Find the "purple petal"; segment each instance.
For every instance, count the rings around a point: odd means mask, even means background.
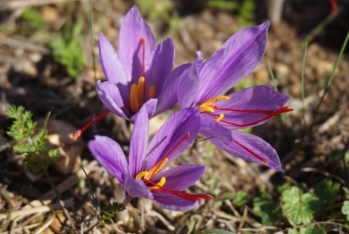
[[[149,124],[149,122],[147,110],[143,105],[141,109],[138,113],[135,118],[133,131],[132,134],[130,143],[129,164],[129,171],[131,176],[136,177],[137,173],[141,171],[143,160],[145,156],[145,152],[148,140]]]
[[[142,71],[143,66],[146,71],[150,64],[151,60],[151,56],[153,51],[155,47],[155,40],[150,28],[146,23],[141,17],[139,12],[137,6],[133,6],[129,11],[125,17],[123,21],[120,29],[118,45],[118,49],[120,60],[124,68],[124,70],[127,76],[132,77],[132,84],[140,77],[144,75]],[[141,39],[145,40],[144,49],[145,54],[143,55],[143,46],[141,43]],[[143,64],[143,56],[145,60]]]
[[[197,110],[193,108],[185,108],[173,114],[162,126],[157,132],[154,136],[150,145],[145,162],[146,166],[145,166],[144,170],[148,170],[153,167],[158,163],[164,158],[168,158],[168,163],[169,163],[182,153],[194,140],[196,138],[200,125],[200,118],[199,114]],[[183,140],[189,132],[189,138]]]
[[[119,84],[122,87],[127,85],[129,81],[130,77],[126,77],[124,70],[115,51],[113,47],[105,37],[102,33],[99,39],[99,52],[100,60],[102,68],[107,80],[115,84],[120,88]],[[126,92],[126,93],[121,92],[123,96],[130,92],[128,91],[130,90],[123,89],[127,91]]]
[[[176,196],[172,194],[164,192],[157,191],[153,191],[154,198],[154,202],[158,204],[160,206],[166,209],[180,211],[188,211],[193,209],[199,206],[204,204],[204,200],[202,199],[197,200],[196,202],[192,202]]]
[[[213,119],[201,113],[200,115],[201,119],[201,126],[199,132],[199,133],[203,135],[210,141],[214,144],[218,144],[229,145],[232,141],[231,130],[228,129],[224,127]]]
[[[267,86],[256,86],[241,90],[229,95],[230,99],[226,100],[218,101],[216,104],[217,107],[225,110],[220,110],[213,112],[217,118],[220,114],[224,114],[224,118],[219,123],[226,127],[230,129],[239,129],[249,127],[251,127],[262,124],[266,122],[278,114],[280,114],[277,111],[284,106],[288,99],[289,98],[285,95],[275,91],[271,88]]]
[[[199,80],[197,66],[197,60],[192,63],[191,67],[187,69],[183,75],[181,77],[180,83],[179,87],[177,91],[178,99],[179,105],[180,103],[181,108],[191,107],[194,103],[195,98],[196,99],[199,87]]]
[[[209,59],[205,62],[204,62],[199,71],[200,87],[196,98],[196,102],[200,102],[198,103],[201,104],[200,101],[202,96],[206,93],[206,89],[212,84],[211,81],[217,72],[221,67],[224,57],[225,48],[221,48],[221,49],[214,53],[214,55]]]
[[[185,71],[189,68],[191,64],[183,64],[172,71],[166,79],[160,94],[159,93],[158,100],[158,104],[155,115],[161,113],[166,110],[173,106],[177,101],[177,91],[180,87],[179,86],[181,78]]]
[[[141,110],[132,116],[130,120],[133,122],[134,122],[137,117],[137,115],[143,108],[146,113],[147,113],[148,119],[149,119],[153,117],[156,109],[157,103],[157,99],[151,99],[149,100],[142,105]]]
[[[125,181],[124,186],[129,196],[130,195],[132,197],[138,197],[145,198],[153,200],[153,195],[147,187],[142,180],[137,180],[135,179],[131,176],[127,174],[124,175],[124,179]]]
[[[151,64],[146,74],[147,90],[149,90],[151,86],[155,86],[155,97],[158,97],[168,76],[172,70],[174,60],[174,56],[175,52],[173,43],[172,39],[167,39],[158,45],[153,53],[152,58]],[[147,93],[147,97],[150,95]]]
[[[205,101],[216,96],[223,94],[231,88],[241,79],[251,72],[259,63],[265,51],[269,25],[269,21],[266,22],[256,27],[251,27],[245,28],[236,33],[231,37],[227,41],[222,47],[225,48],[224,58],[221,66],[216,75],[210,79],[205,79],[211,81],[201,85],[201,93],[203,93],[200,100]]]
[[[122,184],[124,183],[123,174],[128,174],[128,168],[126,158],[122,150],[118,144],[113,140],[108,137],[102,136],[95,136],[95,139],[88,142],[88,147],[91,152],[98,162],[111,174],[118,179],[118,181]]]
[[[218,147],[230,154],[237,157],[241,158],[247,161],[250,161],[260,163],[270,167],[278,171],[283,171],[280,162],[278,155],[274,148],[271,145],[260,138],[251,134],[248,134],[237,131],[232,131],[233,142],[229,146],[225,145],[219,145]]]
[[[179,190],[181,191],[186,189],[194,184],[198,180],[199,180],[204,173],[206,169],[206,167],[200,164],[185,164],[179,166],[157,174],[152,179],[155,183],[159,181],[162,177],[166,177],[166,182],[164,186],[165,187],[172,190]]]
[[[115,84],[109,81],[101,82],[99,79],[96,84],[96,90],[99,97],[105,107],[113,113],[119,116],[128,120],[129,120],[129,114],[128,110],[124,107],[124,103],[119,91],[119,90]]]

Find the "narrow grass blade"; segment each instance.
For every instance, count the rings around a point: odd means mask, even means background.
[[[269,59],[268,58],[267,62],[269,73],[273,82],[274,88],[277,92],[278,91],[277,84],[274,73],[273,73]],[[286,126],[286,120],[284,115],[282,114],[278,115],[280,116],[282,123],[282,124]]]
[[[303,119],[305,127],[306,125],[305,115],[306,109],[304,102],[305,96],[305,91],[304,87],[305,83],[304,72],[305,74],[305,68],[306,56],[308,47],[308,43],[305,44],[303,59],[302,62],[301,79],[301,97],[302,103]]]
[[[313,124],[315,123],[318,112],[321,105],[324,99],[324,98],[328,91],[332,83],[334,76],[336,70],[340,62],[348,41],[349,39],[349,30],[348,32],[345,39],[343,44],[339,53],[336,61],[334,65],[331,73],[326,85],[324,92],[321,97],[319,102],[316,108],[314,113]]]

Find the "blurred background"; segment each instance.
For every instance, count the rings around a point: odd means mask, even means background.
[[[153,31],[158,43],[168,37],[173,37],[176,51],[175,67],[194,60],[198,49],[207,60],[232,35],[243,27],[258,25],[269,19],[271,24],[265,56],[255,70],[236,85],[232,91],[256,85],[270,85],[291,98],[287,104],[293,111],[255,128],[245,130],[261,137],[270,143],[279,153],[285,172],[281,174],[265,167],[240,160],[212,147],[207,140],[201,139],[178,160],[178,164],[192,162],[205,164],[208,168],[203,180],[192,189],[197,192],[212,192],[218,199],[198,212],[189,214],[199,217],[194,230],[211,227],[257,233],[265,233],[283,230],[296,226],[285,217],[275,222],[263,222],[262,213],[255,210],[255,199],[266,192],[277,204],[283,191],[279,188],[286,183],[298,187],[304,192],[312,192],[317,184],[326,179],[343,187],[336,195],[336,201],[342,202],[349,197],[344,191],[348,188],[349,134],[349,113],[348,109],[349,93],[349,47],[344,48],[344,55],[334,72],[333,68],[349,29],[349,0],[343,0],[136,0],[93,0],[91,9],[88,0],[0,0],[0,188],[0,213],[23,209],[23,205],[38,198],[46,198],[51,189],[46,179],[40,174],[30,172],[23,167],[23,159],[11,150],[11,139],[6,132],[12,122],[4,115],[11,105],[21,105],[32,112],[35,120],[42,121],[51,111],[51,120],[48,129],[50,135],[59,134],[60,141],[53,143],[62,148],[61,159],[49,170],[56,184],[71,181],[61,192],[63,197],[74,198],[70,212],[78,217],[76,221],[77,225],[90,226],[94,211],[89,191],[84,176],[79,169],[82,165],[89,168],[88,175],[102,207],[114,200],[118,202],[117,181],[109,176],[96,164],[91,164],[93,158],[84,145],[95,135],[107,135],[119,141],[127,152],[132,127],[122,119],[111,115],[87,130],[80,142],[74,142],[61,136],[75,131],[91,119],[105,111],[94,91],[96,79],[105,79],[99,63],[97,42],[99,34],[103,33],[116,49],[120,25],[126,12],[135,4]],[[115,218],[113,224],[97,230],[104,232],[187,233],[190,224],[183,213],[170,213],[141,200],[130,204],[127,215]],[[21,218],[22,226],[13,224],[13,219],[0,217],[1,231],[8,231],[15,227],[22,229],[33,221]],[[151,123],[151,135],[178,107],[154,118]],[[315,222],[326,222],[342,208],[338,206],[330,212],[326,210],[311,220]],[[58,224],[50,223],[47,233],[66,233],[67,229],[61,219]],[[317,107],[332,71],[334,78],[322,103]],[[306,46],[307,50],[304,72],[304,85],[301,80],[303,59]],[[332,226],[326,231],[336,233],[342,224]],[[141,212],[148,212],[151,218],[141,221]],[[245,210],[250,212],[240,228]],[[64,220],[64,214],[57,212],[54,216]],[[132,217],[132,221],[120,223],[125,217]],[[77,175],[73,181],[71,175]]]

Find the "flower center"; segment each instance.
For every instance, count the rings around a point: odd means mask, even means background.
[[[212,200],[212,196],[211,196],[207,194],[193,194],[187,193],[183,191],[168,189],[170,188],[165,188],[164,186],[166,182],[166,178],[165,177],[161,177],[160,181],[156,183],[150,180],[165,166],[165,165],[168,161],[168,159],[169,155],[173,153],[176,149],[180,145],[187,139],[191,136],[189,132],[179,140],[179,142],[174,145],[171,150],[170,149],[164,158],[153,167],[149,170],[140,172],[136,175],[135,179],[139,180],[142,179],[146,185],[147,185],[149,190],[154,191],[160,191],[170,193],[176,196],[192,202],[195,202],[200,199],[208,200]]]
[[[145,39],[141,37],[140,44],[141,42],[142,54],[142,62],[141,60],[142,66],[142,76],[139,78],[137,83],[133,84],[132,85],[130,91],[130,107],[133,113],[135,113],[139,111],[142,106],[147,100],[146,94],[147,90],[146,80],[145,61]],[[155,97],[155,86],[151,85],[149,89],[149,99],[151,99]]]

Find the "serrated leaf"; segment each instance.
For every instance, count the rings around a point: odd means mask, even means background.
[[[337,195],[340,186],[338,183],[334,183],[330,180],[325,180],[327,181],[323,181],[318,184],[315,189],[315,194],[319,199],[320,204],[329,203],[329,204],[333,202]]]
[[[301,224],[301,223],[305,224],[310,223],[313,218],[313,214],[320,209],[318,201],[320,199],[315,196],[308,193],[304,194],[302,192],[299,188],[295,187],[290,188],[292,189],[286,190],[282,193],[282,197],[283,201],[282,206],[284,213],[294,225]]]
[[[265,193],[264,192],[261,196],[254,199],[254,203],[253,210],[257,215],[261,216],[263,225],[277,224],[279,223],[282,216],[280,208],[278,203],[274,202],[272,198],[269,194]]]
[[[207,230],[202,230],[195,233],[196,234],[236,234],[236,233],[224,230],[218,229],[205,229]]]
[[[342,209],[342,213],[347,216],[347,220],[349,221],[349,201],[345,201],[343,204]]]

